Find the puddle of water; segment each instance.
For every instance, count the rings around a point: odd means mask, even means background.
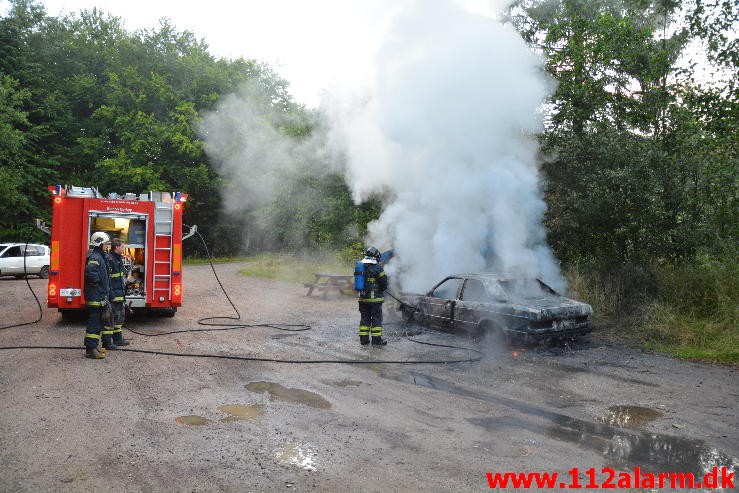
[[[260,381],[261,382],[251,382],[245,386],[248,390],[258,393],[269,393],[272,399],[288,402],[304,404],[315,408],[326,409],[331,408],[331,403],[316,393],[300,389],[288,388],[276,383]]]
[[[222,405],[217,409],[231,416],[221,419],[222,422],[230,422],[242,420],[254,419],[262,416],[264,413],[263,407],[256,405],[245,405],[235,404],[231,405]]]
[[[209,422],[209,420],[203,417],[195,415],[190,415],[186,416],[181,416],[174,419],[178,423],[190,426],[198,426],[207,425]]]
[[[730,470],[737,467],[736,461],[720,451],[709,447],[703,441],[661,434],[625,431],[606,424],[598,424],[567,417],[556,418],[547,431],[547,435],[556,439],[573,443],[582,448],[593,450],[612,460],[614,464],[630,467],[645,466],[653,471],[678,471],[702,474],[710,471],[712,467],[726,467]]]
[[[274,450],[275,457],[282,462],[297,466],[303,469],[311,471],[315,469],[315,453],[306,445],[290,443]]]
[[[662,416],[662,413],[653,409],[637,406],[621,405],[623,406],[614,406],[609,408],[606,414],[598,419],[599,422],[624,428],[638,429],[650,422]]]
[[[473,392],[437,378],[412,372],[402,375],[385,377],[463,396],[506,406],[519,412],[520,417],[508,416],[493,418],[471,419],[469,421],[490,431],[497,431],[502,427],[507,427],[526,430],[558,440],[568,442],[603,455],[618,467],[641,467],[645,470],[692,472],[697,475],[710,472],[713,467],[726,467],[730,470],[739,470],[739,462],[721,451],[708,447],[704,441],[618,428],[607,423],[597,423],[581,420],[504,397]],[[541,419],[530,420],[527,416]],[[536,423],[542,420],[544,424]]]

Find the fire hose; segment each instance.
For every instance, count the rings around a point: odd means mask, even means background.
[[[170,356],[264,362],[300,364],[447,364],[479,361],[483,356],[481,351],[471,348],[420,341],[407,336],[408,340],[419,344],[455,350],[467,351],[472,354],[467,358],[432,360],[384,360],[380,359],[366,360],[336,359],[288,359],[194,353],[183,353],[153,350],[148,350],[125,348],[120,348],[115,351]],[[224,331],[258,327],[268,327],[283,331],[296,332],[310,330],[311,326],[304,324],[295,324],[268,322],[251,324],[237,323],[241,321],[241,315],[228,294],[216,272],[210,252],[204,239],[200,233],[196,231],[205,249],[209,263],[218,284],[237,316],[221,316],[205,317],[198,320],[198,324],[214,328],[177,330],[150,334],[127,328],[132,333],[146,337],[156,337],[181,333],[198,332]],[[79,350],[82,346],[25,346],[0,346],[0,350],[27,349]],[[35,293],[26,278],[28,287],[35,299],[39,309],[39,317],[34,321],[0,327],[1,330],[38,323],[43,318],[43,311]],[[398,298],[386,291],[394,299],[403,304]],[[230,322],[217,322],[221,320]]]

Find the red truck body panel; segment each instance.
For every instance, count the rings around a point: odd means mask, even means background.
[[[175,309],[182,305],[182,212],[187,195],[179,193],[155,192],[140,195],[129,194],[104,198],[94,189],[62,186],[49,186],[52,196],[51,254],[48,288],[48,306],[66,311],[85,309],[83,292],[84,282],[84,271],[90,236],[97,231],[104,231],[112,238],[121,238],[125,243],[124,257],[126,266],[126,302],[134,308],[145,309]]]

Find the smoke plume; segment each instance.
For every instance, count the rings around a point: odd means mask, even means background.
[[[273,248],[269,232],[280,230],[283,243],[300,244],[306,234],[310,217],[324,206],[324,199],[309,187],[300,191],[300,197],[290,196],[296,182],[338,171],[329,167],[333,161],[329,157],[324,134],[317,129],[311,138],[296,139],[282,133],[279,128],[290,124],[291,115],[272,104],[270,95],[257,84],[247,84],[218,103],[216,110],[204,114],[199,131],[204,141],[208,155],[225,184],[222,199],[226,212],[236,217],[247,215],[246,226],[242,232],[244,248],[248,250],[250,243],[258,243],[257,248]],[[275,210],[272,206],[277,201],[294,202],[303,214],[285,219],[290,209]],[[289,228],[279,222],[289,222]]]
[[[382,250],[394,247],[396,256],[386,268],[393,282],[404,290],[418,291],[430,288],[433,282],[453,273],[495,270],[528,276],[540,276],[558,289],[565,287],[558,266],[546,242],[546,234],[541,224],[546,208],[540,189],[534,136],[542,127],[541,107],[553,85],[544,73],[543,60],[529,49],[514,28],[486,15],[475,14],[452,0],[395,1],[383,13],[393,20],[379,23],[386,27],[374,60],[366,62],[374,68],[372,79],[333,87],[325,93],[321,111],[328,121],[329,132],[298,143],[276,131],[275,117],[251,87],[223,100],[216,111],[205,116],[202,128],[207,150],[227,183],[234,187],[226,192],[225,205],[233,212],[259,209],[274,200],[284,177],[327,173],[341,166],[356,203],[380,196],[384,206],[380,219],[370,224],[367,242]]]
[[[394,247],[396,256],[386,269],[405,290],[417,291],[430,288],[433,282],[454,273],[496,270],[531,276],[541,276],[559,289],[564,285],[541,223],[546,208],[540,192],[534,136],[542,127],[540,108],[552,88],[543,72],[543,60],[532,52],[512,26],[467,11],[449,0],[412,2],[391,26],[375,61],[376,79],[351,105],[346,98],[333,99],[326,106],[334,119],[335,138],[348,148],[347,180],[357,203],[379,193],[386,203],[381,217],[370,225],[368,242],[382,249]]]

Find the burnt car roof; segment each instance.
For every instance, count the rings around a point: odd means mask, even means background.
[[[525,276],[518,274],[495,272],[482,272],[478,273],[468,273],[454,274],[446,277],[460,277],[477,279],[482,280],[499,280],[497,281],[528,279],[539,279],[539,277],[533,276]]]
[[[491,271],[489,272],[465,273],[458,274],[456,275],[467,277],[484,277],[505,278],[521,278],[525,276],[510,274],[512,273],[496,272]]]

